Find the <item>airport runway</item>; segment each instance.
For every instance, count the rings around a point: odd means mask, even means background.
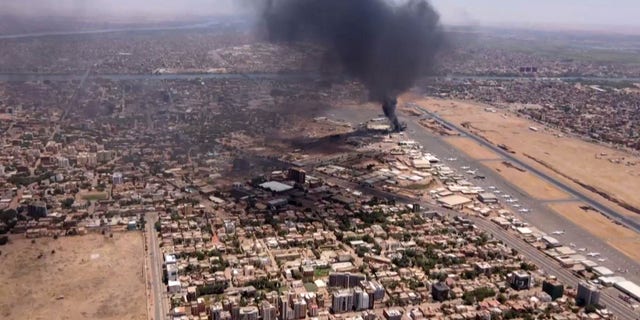
[[[408,136],[423,145],[426,151],[435,154],[445,163],[458,172],[464,174],[463,166],[478,169],[478,173],[487,178],[483,180],[474,180],[472,175],[466,175],[474,184],[480,186],[489,191],[489,186],[494,186],[503,194],[507,194],[519,200],[518,204],[523,208],[529,209],[530,213],[525,214],[518,212],[518,208],[510,207],[509,204],[503,203],[515,216],[557,239],[565,245],[575,244],[574,250],[584,248],[585,252],[577,252],[584,255],[590,252],[597,252],[602,254],[597,258],[591,258],[597,263],[605,266],[615,272],[619,269],[630,271],[617,274],[640,284],[640,264],[609,245],[604,241],[596,237],[550,209],[546,204],[548,203],[531,197],[492,170],[485,167],[481,161],[472,159],[457,149],[443,141],[442,138],[431,133],[418,124],[416,119],[406,119],[409,131]],[[555,231],[564,231],[563,235],[551,235]],[[449,158],[456,158],[456,161],[448,161]],[[602,262],[596,259],[607,259]]]

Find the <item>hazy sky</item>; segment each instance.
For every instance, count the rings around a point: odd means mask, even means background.
[[[492,24],[542,25],[549,24],[553,25],[598,26],[635,26],[640,27],[640,0],[634,0],[432,0],[433,5],[441,12],[444,23],[465,24]]]
[[[610,26],[637,27],[640,31],[640,0],[431,0],[440,13],[445,24],[500,25],[587,26]],[[260,0],[0,0],[0,13],[44,14],[82,16],[94,16],[161,17],[193,15],[205,15],[234,12],[249,1],[262,1]],[[407,1],[405,0],[389,0],[393,1]]]

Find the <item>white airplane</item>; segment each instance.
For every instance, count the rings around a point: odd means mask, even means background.
[[[553,231],[552,234],[557,235],[561,235],[565,233],[565,231],[563,230],[555,230],[557,231]]]
[[[457,161],[457,158],[447,158],[448,161]]]
[[[571,246],[569,247],[575,247],[576,246],[574,242],[573,244],[572,241],[569,245]]]
[[[500,194],[502,192],[500,190],[496,190],[492,193],[496,194]]]
[[[507,194],[503,194],[502,197],[506,199],[510,198],[511,196]]]
[[[513,207],[518,208],[520,208],[522,206],[518,204],[514,204]]]
[[[520,209],[517,211],[524,213],[528,213],[529,211],[529,209],[523,208],[521,209]]]
[[[494,186],[489,186],[488,189],[489,189],[493,190],[497,188]]]
[[[596,260],[600,261],[598,262],[604,262],[608,260],[605,258],[600,258]]]
[[[586,248],[579,248],[578,251],[584,252],[585,250],[586,252]]]
[[[600,256],[600,253],[596,252],[590,252],[586,255],[592,257],[596,257]]]
[[[467,170],[466,173],[472,175],[476,175],[478,170]]]
[[[462,166],[461,169],[464,170],[468,170],[471,168],[468,166]]]

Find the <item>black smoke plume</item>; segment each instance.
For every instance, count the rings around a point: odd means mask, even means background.
[[[432,71],[436,54],[442,46],[444,38],[438,14],[426,0],[410,0],[390,2],[383,0],[270,0],[265,11],[266,28],[269,39],[274,42],[311,42],[319,44],[326,48],[329,54],[335,56],[346,73],[362,82],[369,90],[370,99],[383,104],[383,110],[396,130],[402,129],[395,113],[397,96],[412,87],[417,78]]]

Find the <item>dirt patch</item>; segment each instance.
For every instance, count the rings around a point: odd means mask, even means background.
[[[591,209],[587,206],[580,202],[568,202],[548,205],[551,209],[566,218],[595,236],[601,239],[619,251],[636,261],[640,261],[640,236],[633,231],[609,219],[597,211]]]
[[[468,155],[472,158],[476,160],[485,159],[499,159],[500,156],[469,138],[465,137],[446,137],[448,138],[443,138],[446,142]]]
[[[489,161],[484,163],[485,166],[496,172],[505,179],[527,194],[534,198],[542,200],[557,200],[570,199],[569,195],[547,182],[528,172],[516,167],[505,161]]]
[[[18,239],[3,247],[0,261],[0,318],[7,319],[120,319],[141,320],[147,318],[143,269],[144,259],[142,234],[136,232],[129,233],[115,233],[112,238],[94,234],[76,237],[65,237],[57,239],[36,239],[34,243],[27,239]]]

